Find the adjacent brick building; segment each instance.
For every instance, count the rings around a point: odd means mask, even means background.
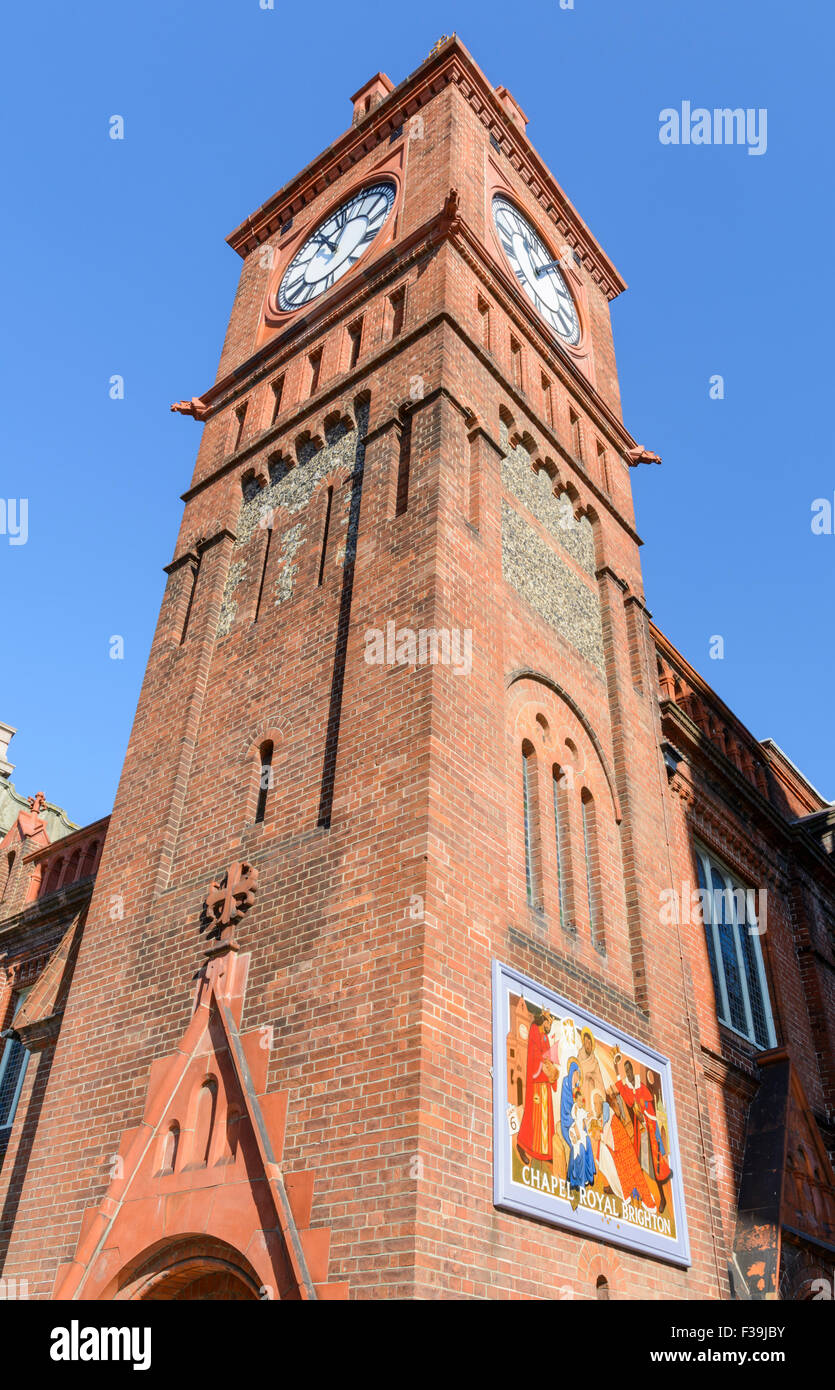
[[[772,742],[758,743],[651,623],[643,590],[629,468],[656,462],[622,423],[608,304],[625,284],[527,140],[524,111],[451,38],[397,88],[381,73],[355,93],[353,125],[230,236],[243,270],[214,386],[178,407],[205,426],[45,1095],[18,1102],[14,1165],[0,1174],[9,1221],[3,1272],[41,1298],[229,1298],[802,1297],[832,1277],[835,1213],[833,1173],[835,813]],[[623,1151],[603,1179],[602,1120],[619,1110],[645,1174],[643,1220],[657,1222],[672,1167],[684,1254],[650,1257],[616,1232],[571,1229],[576,1203],[538,1220],[493,1202],[497,1147],[538,1173],[571,1170],[571,1141],[559,1138],[560,1083],[572,1120],[594,1133],[598,1193],[630,1200]],[[572,1091],[573,1059],[555,1051],[545,1159],[525,1151],[530,982],[604,1022],[622,1098],[603,1064],[600,1122]],[[512,1022],[507,1065],[495,1066],[490,973],[497,961],[527,982]],[[629,1047],[650,1057],[640,1102],[620,1069]],[[510,1133],[494,1122],[493,1089],[508,1085]],[[658,1050],[675,1096],[659,1089],[652,1049]],[[698,890],[720,891],[704,922]],[[32,921],[14,900],[14,930]]]

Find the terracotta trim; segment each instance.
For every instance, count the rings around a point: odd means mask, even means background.
[[[49,845],[32,851],[24,857],[24,863],[31,863],[35,864],[57,852],[63,852],[68,848],[73,848],[88,838],[94,838],[96,834],[105,833],[110,821],[110,814],[88,825],[80,828],[69,835],[53,842]]]
[[[330,402],[350,394],[353,383],[364,379],[392,356],[404,351],[417,339],[439,325],[449,326],[482,363],[500,385],[503,392],[519,411],[531,419],[537,432],[546,438],[552,449],[596,500],[599,506],[609,513],[638,546],[643,544],[640,537],[609,496],[582,467],[560,440],[553,427],[537,415],[530,400],[514,388],[502,374],[496,362],[445,309],[365,358],[347,377],[333,379],[318,396],[310,397],[285,418],[249,441],[245,447],[225,460],[212,472],[181,494],[181,500],[187,503],[215,482],[236,469],[249,457],[297,432],[302,421],[323,412]],[[434,389],[443,392],[452,400],[456,400],[446,386]],[[456,401],[458,408],[467,415],[469,407]],[[375,425],[368,435],[373,435],[381,426]],[[429,392],[422,403],[436,393]]]
[[[227,237],[228,244],[243,258],[328,186],[330,182],[381,141],[447,85],[455,85],[488,129],[497,130],[502,150],[561,234],[573,234],[589,270],[611,300],[627,285],[524,134],[515,123],[501,99],[462,42],[454,35],[439,51],[432,54],[372,110],[256,210]]]
[[[530,668],[516,668],[505,678],[505,686],[508,691],[521,680],[526,679],[537,681],[549,688],[565,703],[582,725],[591,742],[605,775],[612,800],[616,823],[621,824],[622,814],[613,773],[610,768],[604,751],[591,722],[571,695],[550,676]]]
[[[259,348],[238,367],[210,387],[200,398],[207,419],[229,407],[238,396],[251,392],[264,376],[282,370],[283,358],[271,355],[276,348],[286,348],[288,361],[303,351],[304,339],[299,336],[302,329],[309,330],[311,341],[344,313],[357,314],[362,299],[380,291],[383,274],[399,275],[428,248],[448,238],[496,299],[519,333],[543,358],[563,389],[572,391],[597,430],[619,456],[638,446],[622,421],[605,402],[575,356],[531,314],[521,287],[514,286],[498,260],[448,201],[443,208],[405,238],[394,243],[357,276],[351,273],[330,292],[320,309],[294,319],[285,330]],[[495,361],[445,309],[394,341],[400,346],[441,318],[449,321],[493,374],[533,413],[523,393],[516,392],[499,370]],[[560,444],[564,456],[586,477],[602,500],[614,511],[613,502],[593,481],[585,466]],[[363,359],[362,368],[354,368],[355,375],[363,377],[380,358],[380,353]],[[251,438],[236,456],[245,456],[253,446]],[[542,421],[543,432],[553,432],[554,427]]]

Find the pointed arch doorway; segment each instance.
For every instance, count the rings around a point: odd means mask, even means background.
[[[269,1295],[259,1282],[256,1272],[241,1253],[223,1241],[196,1235],[163,1242],[146,1250],[117,1276],[112,1287],[102,1296],[121,1301],[257,1301]]]

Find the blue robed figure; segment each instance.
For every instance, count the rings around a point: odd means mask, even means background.
[[[569,1148],[567,1179],[570,1188],[581,1188],[593,1183],[596,1171],[591,1141],[582,1119],[573,1114],[575,1102],[582,1111],[579,1066],[573,1060],[562,1083],[560,1103],[560,1127],[562,1136]],[[570,1137],[573,1127],[576,1138]]]

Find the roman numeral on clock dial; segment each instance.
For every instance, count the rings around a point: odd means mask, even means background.
[[[496,195],[493,200],[493,218],[500,244],[516,279],[539,314],[565,342],[575,345],[580,341],[580,321],[575,304],[561,271],[553,256],[534,228],[520,212],[502,195]]]

